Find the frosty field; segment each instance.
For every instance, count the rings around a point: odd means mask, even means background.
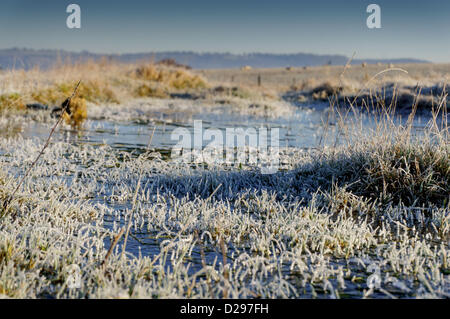
[[[409,111],[397,112],[378,98],[374,110],[357,104],[347,108],[340,104],[347,89],[352,97],[366,87],[345,88],[329,92],[318,82],[311,87],[291,87],[291,73],[284,78],[287,85],[265,90],[264,81],[261,87],[224,80],[213,71],[174,75],[153,69],[141,69],[130,77],[124,66],[96,66],[109,69],[108,77],[92,79],[85,73],[61,72],[58,76],[36,71],[20,74],[0,74],[3,84],[1,92],[10,105],[0,114],[0,205],[11,196],[20,178],[38,155],[56,120],[45,110],[32,111],[16,106],[23,102],[60,103],[69,90],[60,83],[72,83],[80,74],[86,86],[81,93],[88,102],[88,117],[81,127],[61,126],[7,209],[0,210],[0,296],[7,298],[450,298],[450,151],[447,120],[447,96],[434,72],[424,88],[441,88],[438,94],[430,93],[426,97],[433,107],[418,108],[418,93],[404,92],[415,96]],[[223,130],[228,127],[280,128],[280,170],[274,174],[262,174],[258,166],[244,164],[181,163],[172,160],[170,133],[179,126],[192,130],[194,120],[202,120],[207,127]],[[69,287],[73,267],[79,268],[79,287]],[[376,84],[384,88],[397,79],[390,78]],[[231,78],[227,70],[222,70],[223,78]],[[369,79],[379,71],[369,69]],[[99,90],[87,90],[95,84]],[[20,92],[20,99],[10,98]]]

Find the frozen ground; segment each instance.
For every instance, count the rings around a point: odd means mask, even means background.
[[[244,107],[243,113],[227,115],[191,102],[165,101],[155,105],[147,100],[136,106],[92,108],[85,131],[73,132],[67,128],[60,133],[33,170],[0,224],[0,295],[4,297],[45,298],[89,297],[136,298],[221,298],[312,298],[450,298],[449,199],[449,152],[447,135],[431,134],[422,119],[413,123],[417,131],[426,130],[425,136],[418,142],[406,137],[406,130],[398,129],[346,140],[343,135],[353,135],[337,123],[323,124],[331,118],[325,113],[305,109],[301,112],[282,105],[279,116],[249,115]],[[224,128],[231,123],[248,127],[259,125],[284,127],[287,138],[281,153],[282,171],[272,175],[263,175],[254,166],[186,165],[168,160],[168,131],[180,125],[191,126],[193,119],[203,119],[212,127]],[[39,152],[53,122],[46,113],[37,113],[25,119],[12,117],[0,119],[3,134],[0,138],[0,198],[2,202],[12,191],[18,179]],[[73,264],[80,269],[80,287],[69,289],[67,283],[73,274]],[[107,253],[115,237],[129,226],[129,237],[122,236],[109,257]],[[144,150],[153,126],[156,130],[150,152]],[[361,122],[367,135],[371,126]],[[329,132],[320,146],[327,125]]]

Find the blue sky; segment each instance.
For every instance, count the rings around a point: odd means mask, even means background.
[[[113,53],[180,50],[203,52],[231,52],[235,53],[258,52],[286,53],[305,52],[321,54],[344,54],[350,57],[355,50],[358,58],[385,58],[408,57],[427,59],[436,62],[450,62],[450,0],[370,1],[353,0],[339,1],[334,0],[294,1],[280,0],[276,1],[258,0],[172,0],[160,1],[112,0],[108,1],[96,0],[43,0],[39,1],[25,0],[1,0],[0,5],[0,48],[21,47],[40,49],[46,48],[79,51],[86,50],[102,53]],[[71,3],[80,4],[82,11],[82,27],[79,31],[66,28],[66,7]],[[366,28],[366,7],[371,3],[380,4],[382,11],[382,29]]]

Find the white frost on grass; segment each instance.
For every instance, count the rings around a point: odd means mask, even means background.
[[[380,206],[348,192],[345,187],[338,186],[328,189],[323,177],[339,167],[325,160],[319,170],[316,163],[325,157],[340,159],[345,156],[346,148],[329,150],[326,154],[315,155],[292,149],[281,155],[287,171],[272,175],[262,175],[250,167],[191,167],[184,164],[163,161],[158,154],[144,154],[138,157],[115,150],[108,146],[74,145],[58,142],[49,147],[18,194],[9,214],[0,221],[0,295],[19,298],[51,297],[68,298],[149,298],[214,298],[218,297],[247,298],[351,297],[450,297],[449,266],[450,250],[448,245],[449,209],[430,206],[427,214],[419,216],[416,209],[399,205]],[[2,200],[11,192],[17,182],[16,175],[26,169],[43,143],[19,138],[0,138],[0,148],[5,156],[0,157],[0,196]],[[111,241],[133,215],[127,253],[121,254],[123,241],[119,242],[105,267],[101,267]],[[67,268],[74,263],[81,268],[81,289],[67,289]],[[373,273],[374,262],[380,270],[380,287],[370,288],[366,279]],[[141,182],[132,213],[132,204],[139,179]],[[424,226],[413,228],[419,219]]]

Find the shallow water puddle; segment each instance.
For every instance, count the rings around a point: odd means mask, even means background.
[[[279,129],[279,148],[290,147],[304,149],[316,148],[320,145],[331,145],[342,143],[341,139],[337,135],[342,135],[342,129],[338,126],[338,118],[333,118],[328,115],[328,109],[321,108],[314,109],[300,108],[290,117],[271,118],[227,113],[222,114],[208,113],[197,113],[185,112],[169,113],[155,112],[146,116],[145,121],[141,118],[133,120],[119,121],[112,121],[107,119],[99,120],[88,120],[81,130],[71,130],[67,127],[60,130],[53,139],[67,142],[97,144],[106,144],[123,151],[136,151],[139,155],[146,147],[155,127],[155,131],[151,143],[151,148],[156,149],[165,156],[169,155],[171,150],[177,142],[176,136],[172,138],[171,134],[178,128],[186,128],[194,135],[193,127],[194,121],[202,121],[203,132],[209,129],[220,129],[225,137],[226,128],[242,128],[246,131],[249,127],[257,130],[263,127],[269,129]],[[345,122],[349,125],[345,130],[360,130],[361,126],[373,129],[377,125],[371,115],[362,114],[356,115],[348,114]],[[37,137],[45,140],[49,133],[50,125],[33,122],[23,128],[22,137],[27,138]],[[413,123],[413,131],[418,132],[422,131],[430,117],[416,117]],[[397,124],[406,124],[407,117],[396,117],[393,121]],[[207,145],[210,141],[203,138],[203,146]]]

